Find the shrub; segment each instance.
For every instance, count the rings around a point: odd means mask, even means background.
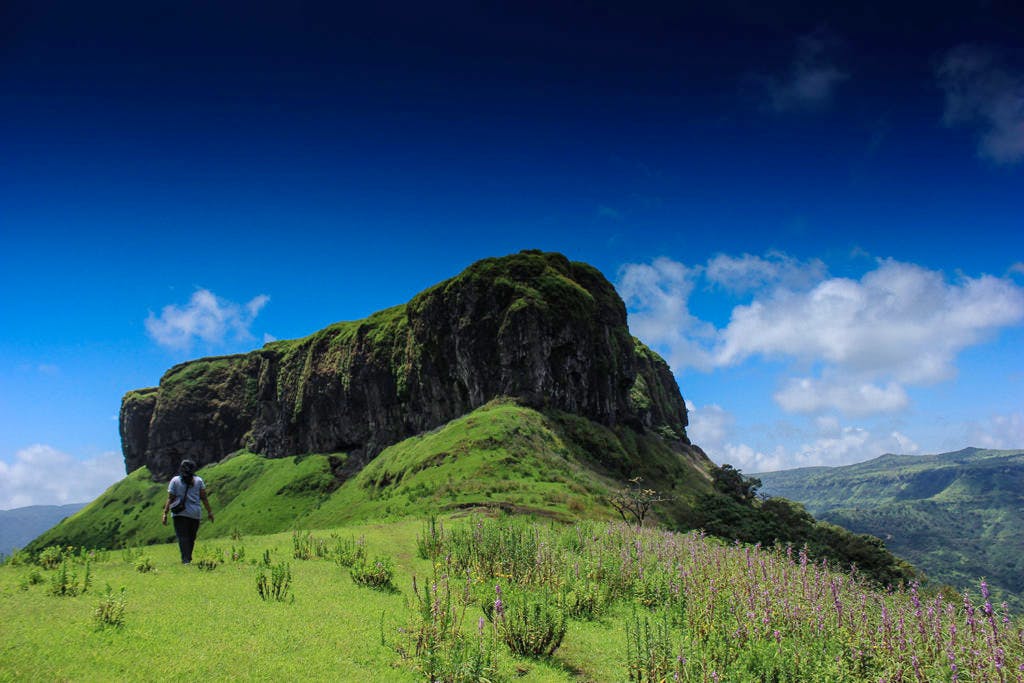
[[[198,569],[205,571],[213,571],[222,563],[221,552],[217,549],[210,549],[201,553],[197,559],[195,559],[194,564]]]
[[[308,531],[304,532],[294,531],[292,535],[293,555],[293,559],[310,560],[313,556],[312,534]]]
[[[401,646],[397,649],[404,658],[415,657],[416,668],[421,672],[426,680],[450,683],[472,682],[493,680],[496,672],[494,628],[485,628],[484,619],[480,619],[474,636],[467,635],[462,628],[466,612],[466,600],[454,600],[447,573],[429,585],[425,585],[421,595],[414,576],[413,592],[419,619],[412,627],[404,631],[412,642],[412,653]]]
[[[117,628],[123,626],[126,604],[126,590],[123,586],[116,595],[108,583],[103,595],[96,605],[93,615],[97,629],[109,627]]]
[[[20,590],[28,590],[30,586],[42,584],[44,581],[42,574],[38,568],[32,568],[27,575],[25,575],[19,585]]]
[[[79,583],[77,572],[71,569],[67,559],[64,559],[51,579],[49,594],[55,596],[73,597],[87,592],[91,585],[91,563],[85,562],[84,573],[81,583]]]
[[[423,531],[417,535],[417,550],[418,556],[422,559],[436,559],[441,553],[445,543],[443,525],[437,523],[436,518],[432,516],[425,525]]]
[[[31,563],[31,555],[26,551],[17,549],[13,549],[11,554],[3,559],[2,564],[6,564],[8,566],[23,566]]]
[[[627,662],[628,680],[639,683],[644,681],[657,682],[671,679],[680,680],[682,656],[676,656],[673,644],[675,637],[669,626],[668,616],[663,613],[661,619],[652,622],[647,615],[640,616],[635,613],[626,623]]]
[[[566,614],[547,590],[533,592],[524,590],[514,595],[506,602],[500,588],[496,587],[496,598],[492,615],[501,636],[511,651],[518,655],[532,657],[550,656],[558,649],[565,635],[567,627]]]
[[[293,555],[294,559],[309,560],[313,558],[323,558],[328,556],[329,552],[327,542],[323,539],[315,537],[308,531],[302,532],[296,531],[292,533],[293,549]]]
[[[601,614],[609,602],[608,591],[599,584],[587,581],[580,581],[563,588],[560,597],[560,601],[567,616],[577,619],[588,620],[594,619]]]
[[[61,565],[65,558],[62,548],[58,546],[48,546],[41,551],[37,559],[37,564],[46,569],[54,569]]]
[[[135,562],[135,569],[140,573],[149,573],[155,571],[155,566],[151,558],[147,556],[142,556]]]
[[[345,538],[335,537],[334,559],[340,566],[347,567],[351,567],[365,559],[365,543],[363,539]]]
[[[138,561],[142,558],[143,554],[142,548],[126,548],[121,551],[121,556],[124,563],[128,565],[136,565]]]
[[[256,581],[257,592],[261,599],[265,601],[273,600],[282,602],[289,599],[291,579],[290,566],[283,561],[271,568],[270,579],[262,568],[258,573]],[[294,601],[294,595],[290,595],[291,600]]]
[[[393,561],[387,556],[378,556],[368,563],[364,558],[350,569],[350,576],[355,583],[377,589],[393,589],[392,581],[393,575]]]

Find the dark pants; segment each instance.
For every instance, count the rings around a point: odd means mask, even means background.
[[[200,523],[198,519],[176,515],[173,518],[173,523],[179,546],[182,563],[190,563],[192,559],[192,554],[198,529]]]

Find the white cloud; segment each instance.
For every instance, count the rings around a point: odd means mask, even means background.
[[[196,339],[212,345],[222,344],[229,335],[240,340],[251,339],[250,328],[255,318],[270,298],[262,293],[243,305],[226,300],[205,289],[198,289],[185,306],[169,305],[164,307],[159,317],[151,312],[144,323],[150,337],[160,345],[175,349],[188,349]]]
[[[629,264],[622,269],[620,289],[630,311],[630,324],[635,334],[665,353],[676,372],[688,367],[704,370],[737,365],[755,357],[785,360],[804,369],[783,380],[774,398],[782,408],[796,413],[835,409],[852,416],[903,410],[909,403],[905,386],[939,382],[955,375],[958,353],[983,341],[1002,328],[1024,322],[1024,288],[1008,278],[962,276],[950,283],[943,273],[889,259],[878,260],[875,267],[858,279],[829,277],[820,261],[801,263],[778,253],[763,258],[716,256],[705,266],[689,267],[662,257],[650,265]],[[721,330],[691,314],[689,301],[700,278],[750,295],[750,303],[734,306],[728,324]]]
[[[18,451],[11,462],[0,461],[0,510],[33,505],[62,504],[91,501],[111,485],[125,476],[123,457],[113,452],[104,453],[92,459],[79,460],[48,445],[36,444]]]
[[[868,382],[861,382],[848,378],[834,376],[827,379],[802,377],[789,379],[781,390],[774,394],[775,401],[786,411],[796,413],[814,413],[828,409],[836,409],[848,415],[863,415],[892,412],[905,408],[909,402],[906,392],[902,386],[892,381],[882,387]]]
[[[768,285],[784,285],[791,288],[802,288],[822,279],[826,271],[824,263],[816,259],[809,262],[802,262],[782,253],[772,251],[764,257],[747,254],[737,257],[720,254],[709,260],[704,273],[709,282],[737,293],[743,293],[761,289]]]
[[[843,425],[835,416],[821,416],[803,428],[788,424],[778,424],[770,431],[790,433],[792,437],[786,445],[781,443],[768,450],[749,445],[744,435],[747,431],[738,425],[734,415],[714,404],[700,407],[688,402],[690,423],[687,434],[718,464],[728,463],[747,473],[764,472],[797,467],[845,465],[870,459],[888,452],[911,454],[920,452],[919,446],[910,438],[899,431],[884,427],[872,428],[853,425]],[[763,432],[764,428],[760,427],[754,431]]]
[[[850,76],[835,65],[831,53],[837,41],[823,31],[816,31],[799,39],[794,60],[785,74],[761,77],[768,99],[768,107],[777,112],[783,112],[821,108],[830,102],[838,85]]]
[[[961,45],[949,51],[936,71],[937,80],[945,95],[944,122],[948,125],[966,125],[978,127],[981,133],[978,145],[978,154],[998,163],[1014,163],[1024,159],[1024,75],[1007,70],[998,63],[992,51],[975,45]]]
[[[618,290],[631,310],[629,320],[631,331],[647,343],[668,349],[668,361],[671,366],[679,368],[687,366],[710,368],[713,362],[705,346],[714,339],[714,326],[700,320],[691,314],[688,307],[688,300],[700,271],[666,258],[658,258],[651,264],[628,264],[621,269]]]
[[[941,273],[910,264],[885,259],[859,280],[830,277],[805,293],[780,287],[733,311],[729,325],[721,332],[721,343],[716,352],[716,363],[729,366],[756,354],[823,362],[842,371],[847,387],[851,377],[858,380],[866,392],[885,399],[892,406],[900,405],[899,392],[891,383],[925,383],[943,380],[955,374],[954,358],[960,351],[983,340],[988,334],[1002,327],[1020,323],[1024,316],[1024,289],[1007,280],[985,275],[948,284]],[[869,388],[866,378],[888,378],[884,390]],[[831,383],[818,383],[835,391]],[[831,402],[841,402],[838,396]]]

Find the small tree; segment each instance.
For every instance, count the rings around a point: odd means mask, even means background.
[[[656,503],[670,500],[652,489],[641,487],[642,477],[637,476],[629,480],[630,486],[618,490],[611,494],[608,499],[609,504],[614,508],[627,523],[635,522],[638,526],[643,526],[644,520],[651,508]]]
[[[713,483],[715,490],[732,498],[738,502],[750,506],[756,498],[757,490],[761,487],[762,483],[760,479],[752,477],[744,477],[741,471],[734,468],[729,464],[723,464],[722,466],[714,469],[712,473]]]

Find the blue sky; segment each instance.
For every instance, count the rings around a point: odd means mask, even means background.
[[[123,474],[116,417],[124,391],[156,384],[169,365],[199,356],[250,350],[270,338],[292,338],[396,304],[483,257],[540,247],[595,265],[618,286],[629,307],[633,331],[669,358],[691,410],[690,436],[715,459],[751,472],[813,464],[843,464],[891,452],[937,452],[969,446],[1024,447],[1024,51],[1024,17],[1007,2],[920,10],[864,2],[818,8],[737,2],[710,10],[644,2],[617,9],[559,2],[499,5],[395,3],[378,9],[219,3],[215,10],[192,3],[14,3],[0,8],[0,331],[0,507],[88,500]]]

